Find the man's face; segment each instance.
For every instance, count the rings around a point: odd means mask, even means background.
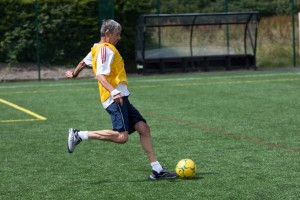
[[[121,31],[120,29],[116,29],[113,33],[109,33],[108,35],[109,39],[109,43],[114,44],[112,45],[116,45],[121,38]]]

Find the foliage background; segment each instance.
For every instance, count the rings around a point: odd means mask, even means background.
[[[49,65],[53,64],[74,65],[86,55],[92,45],[99,40],[99,28],[100,24],[99,19],[98,4],[97,0],[44,0],[39,2],[38,16],[39,22],[40,52],[41,62]],[[35,42],[36,34],[35,7],[34,0],[2,0],[0,3],[0,62],[12,64],[19,62],[36,62],[36,49]],[[134,61],[135,36],[136,32],[135,26],[137,18],[140,14],[159,13],[157,12],[170,14],[177,13],[223,12],[225,9],[224,4],[224,0],[150,0],[115,0],[115,19],[123,25],[122,39],[118,45],[118,47],[123,56],[125,61],[128,66],[135,66]],[[280,1],[276,0],[263,1],[255,0],[228,0],[228,11],[259,11],[261,15],[262,19],[273,16],[290,15],[291,11],[291,7],[290,0],[284,0]],[[291,46],[291,30],[286,39],[280,43],[280,48],[284,42],[288,47],[275,53],[285,56],[290,56]],[[271,30],[266,32],[262,31],[264,37],[273,37],[273,40],[269,38],[270,44],[281,40],[282,34],[275,38]],[[272,47],[267,46],[257,53],[263,58],[263,54]],[[295,0],[295,13],[300,12],[300,2]],[[260,62],[262,66],[273,65],[267,60]],[[285,17],[290,22],[292,17]],[[284,62],[280,65],[288,65],[288,63]],[[289,23],[289,31],[292,25]],[[269,24],[265,22],[265,27]],[[264,42],[264,39],[258,42]],[[282,22],[286,25],[286,21]],[[157,2],[160,2],[159,7]],[[269,59],[268,56],[264,59]]]

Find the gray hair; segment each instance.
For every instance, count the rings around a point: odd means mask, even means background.
[[[105,36],[105,32],[108,31],[111,33],[115,33],[113,32],[117,29],[122,30],[122,29],[121,25],[117,22],[111,19],[107,19],[109,20],[104,20],[102,21],[102,25],[100,31],[100,33],[101,37]]]

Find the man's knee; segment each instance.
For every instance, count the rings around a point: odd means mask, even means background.
[[[146,134],[150,134],[150,127],[145,123],[144,131]]]
[[[117,140],[117,143],[121,144],[125,144],[128,140],[128,132],[120,132]]]
[[[142,135],[145,136],[150,136],[150,128],[146,123],[142,122],[142,124],[141,122],[137,131]]]

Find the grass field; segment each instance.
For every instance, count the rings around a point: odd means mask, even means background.
[[[131,135],[128,143],[121,145],[98,141],[86,141],[79,145],[73,154],[68,154],[66,149],[68,128],[72,127],[85,130],[111,129],[110,118],[98,101],[98,92],[95,80],[71,80],[9,83],[0,83],[0,199],[156,199],[234,199],[273,200],[300,199],[300,136],[299,132],[300,118],[300,71],[296,70],[279,71],[216,72],[193,74],[182,74],[147,76],[129,76],[129,88],[132,94],[130,100],[141,112],[147,120],[152,130],[153,141],[159,161],[169,169],[174,169],[177,162],[183,158],[190,158],[196,162],[198,169],[196,177],[190,180],[160,181],[149,181],[150,167],[145,154],[140,147],[138,134]]]

